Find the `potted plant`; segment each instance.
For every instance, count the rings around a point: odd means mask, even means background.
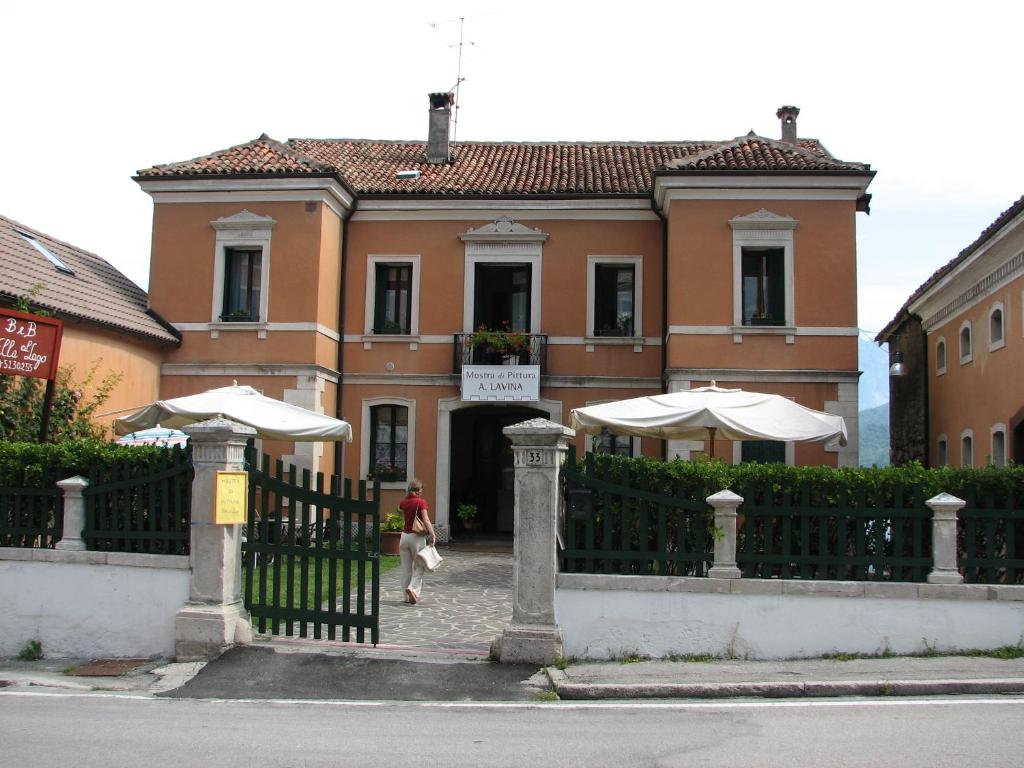
[[[370,474],[370,478],[383,482],[388,482],[401,481],[405,480],[405,471],[404,467],[391,464],[387,462],[377,462]]]
[[[474,351],[474,358],[486,361],[490,358],[500,358],[504,364],[518,364],[524,351],[529,348],[529,336],[523,332],[512,330],[511,325],[508,320],[502,320],[500,329],[491,329],[482,323],[473,334],[469,335],[467,343]]]
[[[464,530],[471,531],[475,529],[476,525],[476,518],[478,510],[477,506],[473,504],[460,504],[457,509],[457,516],[460,520]]]
[[[396,510],[387,514],[381,522],[381,554],[394,555],[399,554],[399,547],[401,535],[404,527],[404,515],[400,510]]]

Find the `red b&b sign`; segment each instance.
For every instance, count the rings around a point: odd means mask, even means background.
[[[39,316],[6,309],[0,309],[0,374],[12,374],[52,380],[56,377],[62,334],[62,320]]]

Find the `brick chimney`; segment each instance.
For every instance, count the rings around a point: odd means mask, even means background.
[[[776,115],[781,121],[781,140],[788,143],[795,144],[797,141],[797,124],[796,120],[800,111],[798,107],[784,105],[778,109]]]
[[[428,139],[425,159],[429,163],[438,164],[450,162],[450,148],[449,150],[451,111],[453,97],[451,93],[430,93],[429,97],[430,103],[429,116]]]

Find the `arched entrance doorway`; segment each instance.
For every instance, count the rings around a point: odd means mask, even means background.
[[[451,418],[451,456],[449,517],[453,539],[476,537],[510,539],[514,530],[514,469],[511,442],[502,432],[504,427],[534,418],[547,418],[547,412],[521,405],[482,404],[454,411]],[[473,522],[465,523],[458,516],[459,505],[472,505],[478,510]]]

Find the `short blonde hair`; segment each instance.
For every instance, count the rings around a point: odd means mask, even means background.
[[[422,483],[419,479],[414,477],[409,480],[407,488],[409,492],[414,492],[421,491],[423,487]]]

